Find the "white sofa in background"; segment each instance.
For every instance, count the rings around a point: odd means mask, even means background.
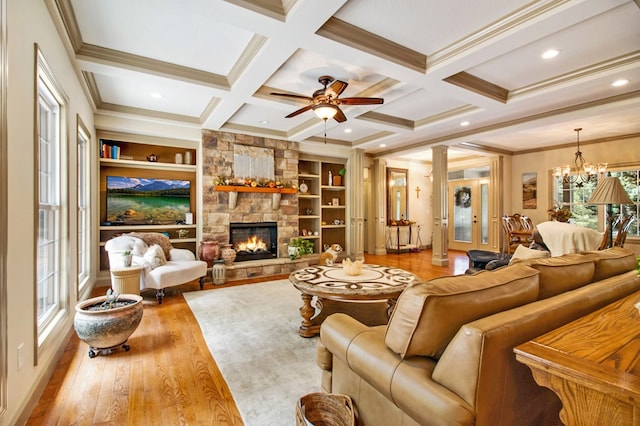
[[[195,255],[191,251],[172,247],[167,237],[158,233],[130,233],[110,239],[105,243],[105,249],[108,253],[110,269],[120,268],[124,266],[123,251],[130,251],[133,256],[133,264],[142,266],[143,270],[140,277],[140,290],[155,289],[158,303],[162,303],[165,288],[184,284],[199,279],[200,289],[204,286],[203,278],[207,272],[207,263],[196,259]],[[145,255],[153,244],[159,244],[164,250],[166,262],[158,266],[154,266]]]

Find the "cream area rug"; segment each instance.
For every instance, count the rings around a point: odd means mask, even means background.
[[[183,294],[198,322],[211,353],[227,382],[246,426],[295,425],[295,407],[298,400],[306,394],[320,391],[320,369],[315,363],[317,338],[304,338],[299,336],[298,331],[301,319],[298,309],[302,304],[299,293],[287,279],[267,282],[187,293]]]

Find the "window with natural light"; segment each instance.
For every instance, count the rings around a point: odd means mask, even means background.
[[[79,122],[77,132],[77,201],[78,203],[77,208],[78,224],[77,222],[78,238],[77,244],[78,248],[78,292],[80,292],[88,282],[90,271],[90,235],[89,231],[90,217],[90,199],[89,195],[90,181],[89,133]]]
[[[564,183],[561,177],[554,177],[554,200],[558,205],[570,208],[572,214],[571,221],[580,226],[591,228],[595,230],[604,230],[606,223],[606,215],[604,206],[589,204],[588,201],[597,184],[597,181],[585,183],[581,188],[572,183]],[[613,217],[634,215],[635,219],[631,224],[627,236],[632,237],[640,236],[638,221],[640,210],[640,169],[632,169],[628,170],[610,170],[610,176],[618,177],[628,195],[635,204],[627,205],[613,205]]]
[[[65,259],[68,245],[65,239],[66,221],[63,203],[66,192],[67,172],[64,162],[66,155],[64,140],[64,126],[66,122],[64,115],[65,98],[42,55],[38,52],[37,104],[38,108],[37,114],[38,202],[37,269],[37,286],[36,290],[38,342],[40,346],[57,324],[62,314],[67,308],[68,281],[66,271],[67,262]]]

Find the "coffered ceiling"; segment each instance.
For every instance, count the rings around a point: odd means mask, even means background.
[[[305,147],[328,153],[336,147],[358,147],[370,154],[429,160],[431,145],[450,144],[453,157],[485,152],[511,153],[575,142],[574,128],[582,126],[581,142],[640,133],[640,0],[486,0],[480,1],[458,0],[180,0],[47,0],[98,114],[174,122],[182,126],[212,129],[298,141]],[[311,110],[289,119],[284,116],[306,105],[304,101],[270,95],[273,91],[310,97],[321,86],[317,79],[324,74],[349,83],[341,97],[363,96],[384,98],[383,105],[341,106],[348,120],[342,123],[331,120],[325,124]],[[548,48],[559,51],[551,60],[540,57]],[[616,88],[611,84],[621,78],[629,82]]]

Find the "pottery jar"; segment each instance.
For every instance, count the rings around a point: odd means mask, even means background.
[[[236,251],[233,249],[232,244],[226,244],[222,250],[221,251],[221,257],[224,261],[224,264],[228,266],[232,265],[236,257]]]
[[[218,241],[201,241],[198,254],[200,259],[206,262],[208,268],[212,268],[215,260],[218,259],[220,250]]]

